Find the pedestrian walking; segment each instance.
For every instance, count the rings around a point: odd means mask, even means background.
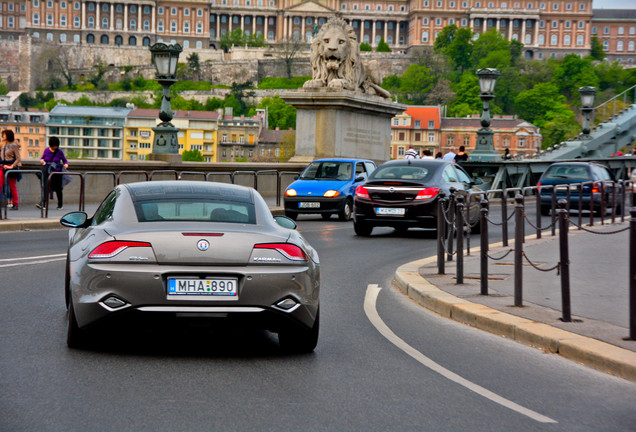
[[[46,196],[48,177],[51,172],[62,172],[68,168],[68,162],[63,152],[60,148],[60,140],[56,137],[49,137],[49,147],[45,149],[40,159],[42,167],[42,189],[41,203],[35,205],[39,208],[45,208],[46,202]],[[58,202],[57,209],[60,210],[63,208],[63,175],[53,175],[51,178],[50,190],[56,193]]]
[[[456,153],[455,152],[456,148],[453,146],[451,146],[448,153],[446,153],[443,157],[443,159],[449,161],[454,162],[455,160]]]
[[[413,148],[413,146],[409,146],[409,148],[405,151],[404,158],[407,159],[417,159],[419,158],[419,154],[418,151]]]
[[[463,162],[468,160],[468,155],[469,154],[465,153],[465,145],[464,147],[463,145],[459,147],[459,152],[455,155],[454,162],[459,163]]]
[[[512,155],[511,155],[509,150],[510,149],[506,148],[503,156],[502,157],[503,160],[508,160],[512,159]]]
[[[421,159],[433,159],[432,153],[431,150],[427,149],[424,149],[422,153]]]
[[[435,155],[435,159],[441,159],[439,160],[443,159],[443,157],[442,152],[437,152]]]
[[[2,130],[2,140],[0,154],[0,163],[2,167],[0,178],[0,191],[4,192],[5,183],[4,182],[6,171],[16,171],[8,174],[7,179],[8,187],[10,191],[13,205],[10,210],[19,210],[19,199],[17,187],[17,182],[22,177],[18,171],[21,165],[21,159],[19,146],[15,141],[15,136],[13,131],[9,129]]]

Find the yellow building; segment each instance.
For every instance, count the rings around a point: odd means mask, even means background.
[[[179,151],[180,155],[185,150],[199,150],[203,155],[205,162],[216,162],[217,149],[216,145],[217,141],[218,113],[207,111],[176,111],[172,122],[179,130],[178,135]],[[136,109],[127,116],[124,135],[124,160],[145,160],[152,151],[152,145],[154,138],[153,127],[160,123],[158,116],[160,111],[156,109]]]

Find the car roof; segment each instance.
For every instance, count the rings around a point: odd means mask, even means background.
[[[253,198],[251,189],[244,186],[224,183],[195,181],[173,180],[167,181],[150,181],[124,184],[122,187],[126,188],[129,192],[133,201],[143,201],[161,199],[161,198],[176,199],[198,198],[204,195],[221,198],[225,200],[249,203],[253,203]]]
[[[320,158],[322,159],[317,159],[311,162],[337,161],[344,162],[374,162],[372,161],[367,159],[353,158]]]
[[[406,166],[410,165],[421,166],[444,165],[454,163],[452,162],[439,159],[394,159],[396,160],[387,161],[380,166],[393,165],[402,165]]]

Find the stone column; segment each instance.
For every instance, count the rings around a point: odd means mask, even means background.
[[[400,21],[396,21],[396,35],[395,46],[397,46],[399,45],[400,31]]]
[[[483,21],[482,26],[482,33],[485,33],[487,30],[487,18],[482,18]]]
[[[109,7],[110,9],[110,30],[113,31],[114,29],[114,4],[112,3],[111,2]]]
[[[375,43],[376,37],[376,20],[373,20],[372,23],[372,34],[371,45],[374,46],[377,44]]]
[[[499,33],[500,29],[500,25],[501,19],[497,19],[499,18],[495,19],[496,23],[496,29]]]
[[[525,43],[526,27],[526,19],[523,19],[522,22],[522,26],[521,37],[520,41],[523,43]]]
[[[220,14],[216,14],[216,22],[215,20],[216,28],[216,39],[219,40],[220,40]]]
[[[473,32],[474,30],[474,20],[472,17],[470,20],[470,28]]]
[[[252,34],[256,35],[256,16],[254,15],[252,15]]]
[[[387,43],[388,36],[388,22],[386,21],[384,21],[384,36],[383,34],[384,40],[387,44],[388,42]]]
[[[95,17],[96,23],[96,30],[100,30],[101,28],[101,4],[98,0],[96,3],[96,19]]]
[[[85,30],[87,29],[86,24],[86,5],[83,1],[81,4],[81,20],[82,18],[81,26],[80,30]]]
[[[534,32],[533,45],[538,46],[538,38],[539,24],[538,20],[535,20],[534,25]]]
[[[137,32],[139,32],[143,31],[142,14],[141,15],[142,10],[142,6],[138,5],[137,6]]]
[[[240,17],[240,27],[242,32],[244,32],[244,17],[245,19],[244,15],[241,14]]]
[[[307,17],[303,16],[301,18],[301,36],[300,40],[301,40],[304,42],[306,42],[305,29],[306,22],[306,18]]]
[[[360,43],[364,42],[364,24],[365,22],[362,18],[360,21],[361,25],[360,32]]]
[[[514,22],[514,20],[509,20],[508,35],[507,39],[510,41],[511,39],[512,41],[512,30]]]
[[[268,40],[268,22],[269,18],[270,17],[266,16],[264,18],[264,39],[267,40]]]
[[[232,31],[233,21],[233,17],[230,13],[228,16],[228,32],[231,33]]]
[[[126,4],[123,5],[124,11],[124,22],[123,31],[126,32],[128,31],[128,5]]]

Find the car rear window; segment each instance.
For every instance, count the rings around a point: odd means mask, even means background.
[[[386,179],[409,180],[425,180],[432,176],[432,171],[427,168],[419,166],[389,166],[383,167],[381,166],[374,171],[372,175],[374,179]]]
[[[333,161],[319,161],[310,163],[306,169],[303,172],[299,178],[302,180],[351,180],[353,173],[353,162]]]
[[[562,165],[560,166],[553,166],[549,167],[544,176],[544,179],[555,180],[563,179],[570,180],[591,180],[591,176],[589,168],[584,166],[572,166]]]
[[[145,222],[171,221],[190,222],[214,222],[229,223],[252,224],[256,224],[254,205],[250,203],[219,201],[200,199],[163,199],[161,200],[138,201],[134,204],[138,222]]]

